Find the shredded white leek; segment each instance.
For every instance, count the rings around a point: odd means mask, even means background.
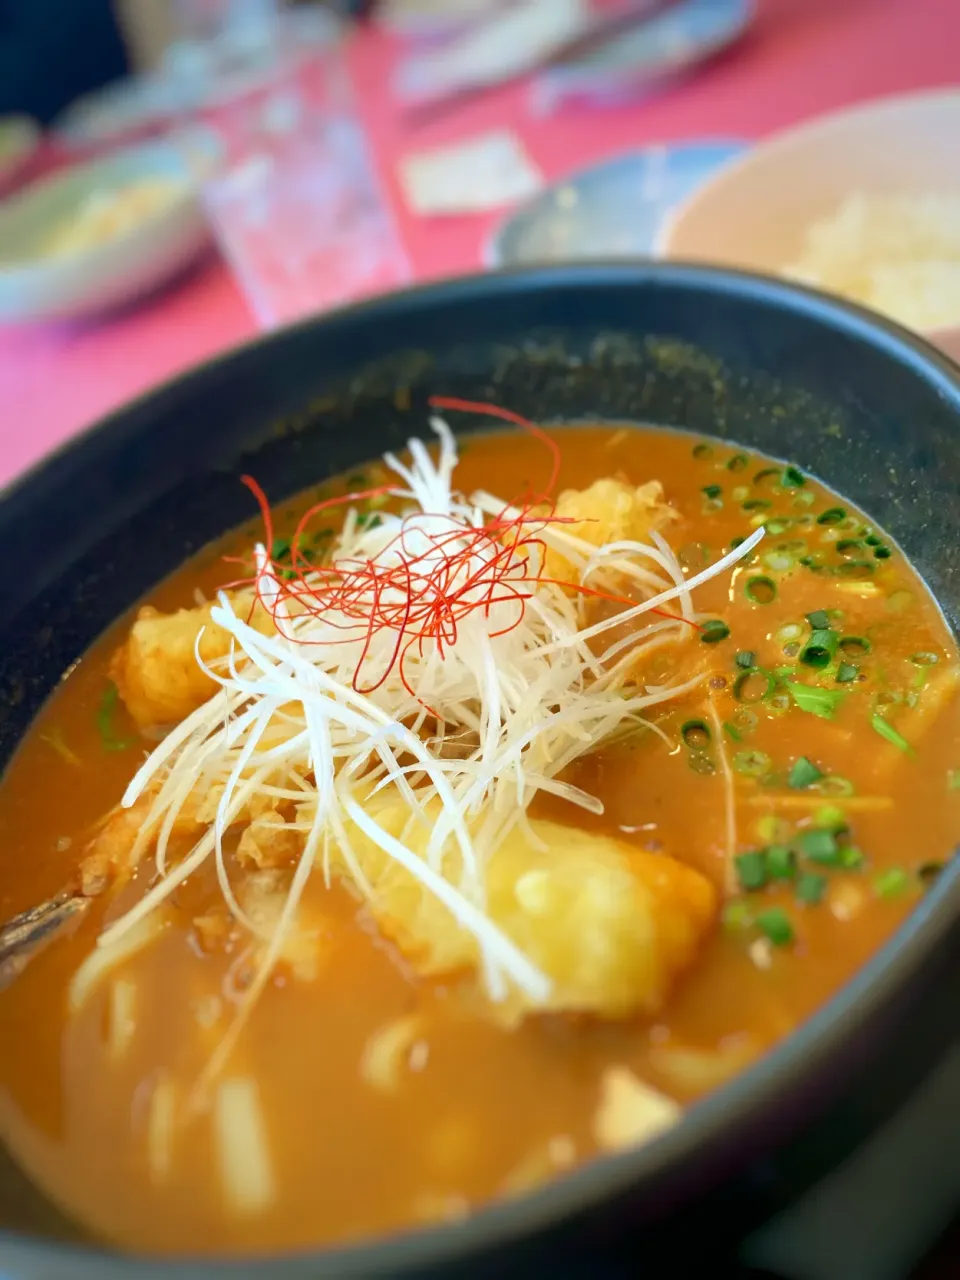
[[[503,545],[477,531],[524,514],[486,492],[465,496],[452,488],[457,444],[445,421],[431,420],[440,445],[436,463],[420,441],[410,442],[410,466],[385,456],[399,480],[394,494],[405,514],[380,509],[378,525],[349,512],[331,560],[335,563],[450,565],[447,590],[471,605],[448,634],[412,644],[397,662],[398,633],[389,627],[373,630],[328,604],[321,575],[309,573],[300,589],[317,596],[285,596],[263,546],[256,547],[258,600],[279,619],[279,631],[268,636],[253,628],[222,593],[210,619],[233,637],[229,661],[205,668],[221,689],[159,744],[129,785],[122,803],[129,808],[149,789],[153,802],[138,839],[138,854],[155,841],[158,881],[134,908],[104,931],[100,945],[112,948],[206,860],[213,858],[223,894],[236,918],[259,936],[230,886],[223,842],[231,826],[244,820],[252,796],[294,796],[303,851],[284,908],[263,947],[261,965],[211,1070],[221,1068],[250,1009],[269,978],[313,867],[320,862],[329,881],[333,851],[364,895],[371,892],[352,848],[351,833],[361,833],[435,895],[477,942],[489,995],[501,1000],[514,985],[535,1005],[550,997],[550,981],[495,924],[485,909],[485,866],[505,836],[524,816],[538,790],[557,794],[595,814],[603,810],[597,799],[557,779],[571,762],[656,707],[698,686],[701,670],[666,685],[636,684],[637,659],[654,648],[696,641],[691,592],[750,553],[763,534],[761,527],[735,549],[688,581],[668,544],[654,533],[651,543],[623,540],[597,548],[546,520],[523,550],[514,579],[529,597],[521,604],[507,593],[495,599],[482,581]],[[560,552],[577,577],[574,586],[612,575],[628,582],[635,605],[606,620],[584,627],[584,606],[576,591],[538,577],[545,548]],[[426,823],[427,809],[439,811],[423,858],[377,822],[369,798],[387,786],[404,798],[412,823]],[[218,797],[214,820],[182,862],[167,866],[167,844],[185,802],[199,794]],[[634,630],[599,654],[589,642],[627,624]],[[380,601],[402,606],[403,594],[392,577]],[[676,619],[648,615],[674,601],[680,606]]]
[[[276,1199],[276,1188],[264,1117],[255,1080],[249,1076],[223,1080],[217,1087],[213,1114],[214,1132],[220,1172],[226,1200],[231,1209],[242,1214],[257,1213],[268,1207]]]

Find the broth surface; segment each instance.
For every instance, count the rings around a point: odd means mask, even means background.
[[[147,1011],[122,1059],[113,1062],[106,1048],[106,992],[99,989],[75,1017],[65,1013],[67,983],[117,904],[99,900],[73,933],[47,947],[0,999],[0,1133],[31,1176],[74,1217],[121,1246],[158,1253],[280,1250],[340,1241],[458,1215],[597,1155],[595,1121],[602,1073],[615,1064],[682,1104],[691,1102],[786,1036],[855,972],[912,908],[936,867],[951,855],[960,821],[960,721],[956,693],[957,648],[925,586],[898,550],[843,499],[759,456],[673,431],[603,427],[561,428],[561,489],[617,474],[636,484],[658,478],[681,518],[668,539],[691,575],[765,520],[768,534],[748,561],[706,583],[694,596],[699,614],[726,622],[731,635],[709,647],[714,697],[726,727],[723,748],[734,767],[738,853],[790,842],[805,830],[844,826],[843,848],[861,851],[862,863],[804,869],[824,878],[820,902],[797,902],[797,878],[733,894],[696,961],[657,1017],[617,1023],[548,1015],[508,1030],[493,1022],[451,982],[417,979],[349,893],[314,876],[305,899],[324,919],[323,963],[315,981],[297,982],[278,974],[257,1005],[234,1054],[233,1066],[258,1081],[278,1194],[264,1211],[240,1216],[225,1203],[210,1124],[202,1117],[176,1131],[169,1179],[158,1183],[146,1157],[147,1098],[162,1072],[189,1084],[213,1050],[196,1019],[205,999],[220,996],[233,959],[196,950],[190,922],[219,898],[215,879],[204,870],[178,890],[172,927],[125,966]],[[103,702],[110,656],[130,625],[127,617],[97,643],[54,692],[0,783],[0,921],[58,892],[75,866],[90,827],[117,803],[144,752],[118,707],[105,743]],[[673,745],[647,734],[605,747],[575,764],[568,779],[603,800],[604,815],[594,818],[559,800],[540,800],[536,811],[569,825],[608,832],[640,849],[666,853],[703,871],[722,891],[728,884],[723,790],[716,745],[684,744],[692,703],[682,700],[654,716]],[[841,610],[838,629],[868,644],[832,658],[855,668],[828,720],[767,689],[765,681],[808,680],[798,652],[810,634],[807,614]],[[494,434],[465,441],[456,486],[511,497],[543,482],[543,446],[522,434]],[[147,597],[160,610],[188,607],[236,575],[222,557],[247,550],[256,535],[254,524],[201,553]],[[360,1069],[368,1042],[383,1026],[404,1015],[419,1015],[416,1062],[393,1094],[373,1090]],[[758,913],[780,907],[796,933],[790,945],[773,945],[754,925]],[[789,784],[800,758],[822,774],[811,789]],[[315,497],[307,496],[281,509],[281,533]],[[123,891],[126,904],[145,891],[146,874]],[[899,745],[873,723],[877,713],[897,730]]]

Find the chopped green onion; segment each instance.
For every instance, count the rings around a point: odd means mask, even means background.
[[[949,791],[960,791],[960,770],[956,769],[950,769],[947,773],[947,786]]]
[[[879,712],[875,712],[872,717],[871,722],[873,728],[878,734],[905,754],[912,757],[915,753],[912,746]]]
[[[745,585],[744,592],[746,596],[752,603],[765,605],[775,601],[777,594],[777,587],[773,580],[765,576],[755,576],[748,579]]]
[[[713,457],[714,450],[711,445],[705,443],[701,443],[693,447],[692,455],[696,460],[706,460]]]
[[[813,631],[830,629],[830,616],[826,610],[819,609],[805,615]]]
[[[800,661],[806,665],[816,668],[821,668],[829,665],[836,653],[840,638],[837,632],[828,628],[814,630],[800,653]]]
[[[769,878],[775,880],[785,880],[792,879],[796,872],[796,858],[792,851],[786,845],[771,845],[764,852],[767,871]]]
[[[885,546],[878,546],[873,553],[875,559],[882,560],[891,558],[892,554],[891,550]]]
[[[764,522],[764,527],[769,534],[776,536],[786,531],[793,523],[792,519],[785,517],[776,517]]]
[[[703,720],[689,720],[681,726],[681,736],[686,746],[695,750],[703,750],[708,746],[711,740],[710,729]]]
[[[729,546],[731,550],[735,549],[741,545],[747,540],[742,536],[737,536],[730,540]]]
[[[741,673],[734,682],[733,693],[737,701],[746,704],[752,704],[762,701],[771,695],[776,687],[776,681],[770,673],[760,669],[754,669]]]
[[[824,865],[833,866],[840,865],[840,849],[835,836],[831,831],[820,829],[809,829],[800,833],[798,837],[798,844],[804,856],[811,861]]]
[[[755,777],[760,777],[767,773],[771,766],[771,758],[764,752],[753,750],[745,750],[735,754],[733,758],[733,766],[736,772],[744,776]]]
[[[702,488],[702,493],[709,499],[716,499],[720,497],[722,493],[722,487],[718,484],[710,484]]]
[[[863,543],[856,539],[843,539],[836,542],[836,550],[842,555],[863,549]]]
[[[747,466],[749,462],[748,455],[739,453],[732,456],[726,463],[727,469],[733,472],[738,472],[744,470]]]
[[[771,504],[769,501],[760,499],[751,499],[742,503],[742,508],[744,512],[762,511],[770,508]]]
[[[749,905],[742,898],[728,902],[724,907],[722,914],[722,924],[724,928],[732,932],[741,932],[749,928],[752,922],[752,915]]]
[[[730,633],[730,629],[728,625],[720,620],[714,619],[706,622],[702,625],[700,638],[705,643],[717,643],[729,637]]]
[[[838,832],[846,829],[846,817],[844,811],[836,805],[824,805],[814,813],[814,822],[820,827]]]
[[[786,572],[794,566],[795,558],[791,552],[779,550],[775,550],[765,553],[762,558],[765,565],[774,572]]]
[[[827,689],[787,680],[785,687],[799,709],[826,719],[831,719],[845,696],[844,691]]]
[[[861,867],[865,860],[864,856],[861,850],[855,846],[849,845],[841,847],[840,854],[840,864],[844,869],[851,870],[855,870]]]
[[[103,748],[108,751],[123,751],[135,745],[136,738],[124,738],[118,735],[114,722],[114,717],[119,705],[119,690],[114,682],[110,681],[105,690],[96,714],[96,724]]]
[[[774,945],[783,946],[790,944],[795,936],[793,928],[787,915],[781,907],[772,907],[756,916],[754,924]]]
[[[855,664],[845,663],[841,662],[838,666],[835,678],[837,683],[848,683],[856,680],[859,674],[859,669]]]
[[[881,898],[890,899],[900,896],[907,888],[909,884],[909,878],[904,870],[897,868],[892,868],[878,875],[874,882],[874,890]]]
[[[818,789],[823,796],[850,797],[856,792],[853,784],[847,779],[839,775],[829,774],[822,778],[818,785]]]
[[[800,488],[806,483],[805,478],[798,468],[791,464],[784,468],[781,480],[781,485],[786,488]]]
[[[820,780],[823,776],[822,771],[805,756],[801,756],[796,760],[791,769],[788,778],[788,785],[794,789],[805,789]]]
[[[817,519],[819,524],[824,525],[829,525],[838,524],[846,518],[847,513],[845,509],[841,507],[834,507],[823,512]]]
[[[902,613],[913,604],[914,596],[912,592],[908,590],[897,590],[888,596],[885,603],[887,611],[893,613]]]
[[[921,652],[911,655],[910,661],[916,665],[923,667],[935,665],[938,661],[938,654],[931,652]]]
[[[716,771],[716,763],[714,759],[702,751],[694,751],[689,754],[688,759],[688,765],[692,771],[699,775],[706,776],[712,776]]]
[[[868,654],[871,650],[871,643],[866,637],[854,636],[845,636],[840,639],[839,648],[842,653],[848,657],[861,656]]]
[[[797,493],[793,498],[793,505],[800,508],[813,505],[816,500],[815,494],[811,491],[802,491]]]
[[[800,638],[803,633],[803,629],[801,625],[797,623],[785,623],[776,633],[776,639],[782,644],[791,642]]]
[[[743,736],[737,727],[729,721],[724,721],[723,728],[726,734],[735,742],[742,742]]]
[[[757,823],[756,828],[759,838],[766,843],[782,843],[788,839],[792,829],[789,823],[773,814],[765,814]]]
[[[822,900],[827,887],[827,877],[817,873],[804,873],[796,882],[796,895],[798,900],[808,905],[818,905]]]
[[[734,864],[739,884],[745,891],[753,891],[764,888],[767,883],[768,877],[766,863],[762,852],[755,851],[736,856],[734,860]]]
[[[287,538],[278,538],[273,541],[271,549],[271,558],[275,561],[281,561],[289,556],[291,548],[291,540]]]
[[[739,651],[735,656],[735,664],[739,667],[747,669],[753,668],[756,664],[756,653],[753,651]]]
[[[771,468],[765,468],[755,474],[753,482],[757,484],[777,478],[780,474],[780,468],[769,467]]]
[[[756,713],[744,706],[740,706],[734,713],[733,719],[738,729],[744,734],[748,735],[754,732],[758,723],[758,717]]]
[[[859,559],[847,561],[836,567],[836,575],[855,580],[861,580],[870,576],[875,570],[873,563],[869,561]]]

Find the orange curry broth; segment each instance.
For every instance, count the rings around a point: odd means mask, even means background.
[[[752,931],[715,929],[696,964],[655,1021],[604,1025],[552,1017],[509,1032],[496,1028],[440,983],[417,983],[342,891],[326,892],[316,876],[307,893],[328,920],[326,959],[314,984],[272,984],[257,1007],[230,1066],[258,1078],[279,1191],[278,1203],[261,1214],[239,1219],[224,1206],[209,1124],[201,1120],[177,1133],[169,1185],[151,1186],[145,1151],[145,1098],[158,1069],[169,1068],[188,1086],[211,1052],[192,1017],[191,997],[219,990],[229,959],[199,955],[187,943],[191,914],[217,898],[211,876],[197,876],[177,898],[181,924],[127,964],[149,1010],[122,1062],[105,1061],[105,988],[71,1021],[64,1014],[65,983],[92,945],[104,913],[99,903],[73,935],[53,943],[0,998],[0,1123],[11,1148],[34,1178],[79,1221],[124,1246],[156,1252],[290,1248],[350,1238],[450,1215],[501,1192],[517,1170],[556,1135],[572,1138],[579,1160],[597,1153],[591,1133],[601,1073],[610,1064],[627,1064],[645,1081],[685,1102],[703,1089],[665,1070],[665,1048],[724,1049],[743,1060],[785,1035],[851,976],[910,909],[919,886],[887,900],[872,887],[879,872],[947,858],[960,822],[960,792],[948,789],[948,771],[960,762],[960,715],[952,698],[919,739],[912,760],[872,730],[870,696],[861,690],[828,721],[794,708],[774,716],[757,704],[757,729],[725,749],[765,751],[783,777],[800,754],[853,782],[857,797],[879,797],[886,809],[850,813],[851,839],[868,858],[862,871],[830,874],[829,894],[818,906],[797,906],[789,884],[755,896],[788,909],[797,934],[796,945],[772,949],[768,969],[751,959]],[[104,751],[95,723],[110,654],[130,620],[123,619],[75,668],[46,705],[0,785],[0,919],[51,895],[66,881],[93,822],[117,802],[142,750]],[[696,593],[697,608],[729,623],[731,638],[705,648],[724,686],[713,691],[722,718],[734,716],[735,652],[751,649],[768,669],[788,663],[773,633],[815,609],[843,607],[843,632],[873,637],[873,652],[860,664],[874,687],[908,690],[919,669],[908,658],[918,650],[935,652],[940,673],[958,656],[938,610],[910,566],[896,550],[873,575],[881,594],[865,599],[837,588],[838,579],[797,568],[779,579],[779,599],[765,606],[748,601],[743,586],[759,565],[719,576]],[[753,456],[740,472],[727,469],[734,449],[716,444],[707,458],[684,433],[599,427],[562,429],[562,487],[620,473],[636,483],[659,477],[683,521],[668,534],[675,550],[704,543],[713,559],[752,528],[738,486],[772,504],[762,515],[814,519],[761,544],[760,554],[793,536],[819,548],[818,512],[845,503],[809,481],[801,490],[753,477],[768,464]],[[722,777],[694,772],[686,748],[669,749],[649,734],[582,761],[572,776],[607,806],[601,821],[553,802],[553,816],[674,855],[723,882],[725,838]],[[469,439],[456,479],[463,490],[482,486],[508,499],[543,483],[548,466],[542,445],[518,433]],[[358,1071],[364,1044],[387,1020],[419,1009],[426,1019],[429,1057],[391,1098],[374,1092]],[[147,597],[162,610],[186,605],[237,574],[220,557],[250,545],[253,526],[204,551]],[[759,847],[757,823],[766,813],[808,818],[817,806],[785,811],[755,779],[737,776],[739,851]],[[667,708],[661,723],[674,734],[703,703],[695,698]],[[720,483],[723,505],[715,511],[702,489]],[[291,529],[297,504],[279,513],[281,532]],[[898,706],[893,722],[909,724],[909,712]],[[863,909],[850,911],[850,884]],[[800,796],[781,784],[775,796]]]

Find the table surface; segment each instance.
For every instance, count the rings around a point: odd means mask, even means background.
[[[399,54],[396,41],[376,31],[358,32],[347,51],[360,111],[416,277],[422,279],[468,271],[480,266],[482,247],[497,217],[479,216],[430,221],[415,218],[404,208],[394,168],[401,154],[508,124],[521,134],[533,158],[550,180],[610,154],[648,143],[710,136],[755,139],[809,116],[868,97],[956,83],[960,27],[960,0],[760,0],[758,21],[744,42],[693,76],[632,105],[601,108],[569,104],[548,118],[532,118],[527,85],[510,85],[466,105],[443,120],[415,129],[397,116],[388,92],[390,72]],[[0,331],[0,484],[106,413],[165,378],[255,334],[255,321],[223,261],[213,256],[203,267],[156,297],[101,325]]]
[[[416,278],[425,279],[476,269],[497,215],[419,221],[404,208],[394,168],[401,154],[505,125],[517,130],[548,180],[636,145],[709,137],[756,139],[808,117],[868,97],[956,83],[960,42],[960,0],[759,0],[759,19],[746,40],[694,76],[633,105],[599,108],[569,105],[547,118],[532,118],[525,84],[506,87],[464,106],[443,121],[414,130],[396,115],[386,87],[399,52],[396,42],[376,31],[359,32],[347,52],[358,106]],[[214,256],[195,272],[156,297],[101,325],[0,331],[0,483],[4,483],[107,412],[181,370],[256,334],[254,319],[223,261]],[[960,1227],[921,1270],[924,1280],[960,1275]]]

